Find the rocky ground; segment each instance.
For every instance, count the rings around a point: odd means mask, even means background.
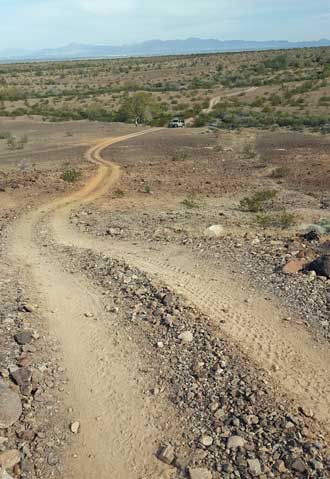
[[[105,310],[118,317],[118,324],[137,345],[149,368],[140,372],[153,384],[148,393],[149,401],[158,401],[163,396],[173,404],[180,417],[183,434],[169,435],[164,430],[164,439],[154,454],[168,466],[169,477],[197,479],[272,478],[330,478],[329,440],[314,417],[314,413],[288,400],[272,384],[270,374],[255,367],[202,312],[188,304],[165,285],[121,261],[90,251],[56,245],[45,233],[48,252],[69,272],[81,271],[102,294]],[[330,275],[316,267],[307,267],[316,257],[330,253],[327,232],[303,236],[296,226],[285,231],[264,229],[256,225],[256,215],[239,211],[238,205],[241,198],[255,187],[271,188],[275,180],[258,176],[260,158],[247,158],[240,145],[238,152],[232,150],[230,141],[219,149],[214,134],[184,134],[168,146],[168,138],[151,142],[146,169],[142,170],[147,139],[133,141],[128,153],[126,145],[117,146],[108,155],[111,160],[117,154],[125,172],[120,184],[103,200],[89,206],[85,205],[71,214],[71,222],[84,233],[132,242],[137,241],[149,242],[158,247],[167,243],[176,243],[215,263],[248,280],[254,288],[275,296],[293,312],[286,320],[304,323],[319,340],[330,339],[329,295]],[[2,300],[0,318],[0,479],[22,478],[63,477],[62,457],[80,426],[71,410],[66,410],[63,399],[66,381],[65,371],[60,366],[60,348],[55,339],[49,335],[37,294],[28,284],[28,273],[21,277],[20,265],[13,266],[6,262],[6,234],[12,219],[27,209],[78,186],[62,181],[62,169],[46,171],[35,170],[7,172],[0,176],[0,192],[3,203],[0,220],[0,291]],[[271,213],[288,208],[308,220],[322,217],[327,207],[325,190],[321,196],[288,189],[282,180],[274,183],[280,192],[270,209]],[[93,169],[82,164],[84,179]],[[241,170],[249,166],[249,172],[245,177]],[[228,160],[237,153],[236,162]],[[168,159],[173,166],[168,170]]]
[[[9,479],[13,477],[31,478],[54,477],[62,477],[59,455],[68,440],[69,430],[60,418],[63,414],[63,406],[58,399],[58,394],[65,382],[65,373],[57,364],[58,346],[55,340],[50,337],[40,315],[38,306],[23,287],[23,280],[14,269],[5,263],[5,251],[1,248],[1,279],[0,283],[1,299],[0,324],[0,364],[0,466],[4,469],[0,478]],[[1,236],[1,246],[4,238]]]
[[[52,252],[71,271],[84,271],[93,283],[101,287],[108,302],[108,310],[119,314],[129,334],[150,359],[150,367],[156,382],[150,393],[154,401],[162,394],[168,395],[170,399],[179,410],[184,431],[183,441],[167,436],[157,452],[160,459],[170,464],[173,469],[173,477],[190,477],[194,479],[249,477],[284,477],[327,477],[330,471],[326,438],[321,435],[313,418],[313,412],[295,408],[289,401],[278,400],[276,392],[271,385],[267,374],[254,368],[211,324],[210,320],[198,310],[187,305],[182,298],[174,294],[164,285],[156,283],[137,269],[128,267],[124,262],[88,251],[53,245]]]
[[[28,172],[9,172],[2,175],[2,209],[0,215],[0,294],[1,300],[0,319],[0,479],[9,479],[13,477],[33,478],[62,478],[63,472],[60,457],[70,440],[71,433],[70,428],[70,414],[66,411],[61,395],[64,389],[66,381],[65,371],[60,367],[60,349],[55,338],[51,336],[45,323],[36,293],[29,284],[28,275],[22,276],[20,265],[9,264],[6,253],[7,243],[7,232],[12,221],[30,207],[37,205],[41,197],[45,201],[59,192],[66,192],[75,187],[61,179],[61,171],[50,171],[46,173],[36,170]],[[10,194],[15,192],[15,198]]]
[[[150,204],[143,210],[124,207],[111,210],[96,206],[83,207],[71,215],[71,223],[85,233],[94,234],[98,236],[127,241],[146,241],[156,245],[171,243],[181,244],[197,252],[200,257],[210,258],[220,265],[227,264],[232,273],[245,276],[253,287],[275,295],[292,311],[293,317],[297,316],[318,334],[330,340],[330,318],[329,313],[330,289],[330,280],[326,273],[318,275],[303,268],[319,256],[330,254],[328,234],[324,233],[309,237],[298,231],[295,226],[288,231],[274,230],[263,230],[252,223],[251,215],[240,212],[231,200],[226,201],[190,209],[181,204],[173,208],[153,209]],[[282,271],[286,264],[292,262],[298,264],[298,269]],[[218,225],[221,233],[215,235],[208,229],[211,225]],[[318,200],[310,199],[310,208],[316,208]],[[282,204],[289,199],[287,193],[283,199],[279,198],[278,202]],[[295,201],[300,201],[296,196]]]

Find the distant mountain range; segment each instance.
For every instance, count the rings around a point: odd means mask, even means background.
[[[189,38],[185,40],[171,40],[167,41],[153,40],[135,44],[118,46],[97,45],[79,44],[75,43],[59,48],[38,50],[36,51],[12,50],[0,51],[0,61],[35,61],[102,58],[124,57],[137,56],[152,56],[220,52],[225,52],[284,49],[314,47],[330,46],[330,40],[326,39],[322,39],[318,41],[297,42],[281,41],[248,41],[238,40],[224,41],[213,39]]]

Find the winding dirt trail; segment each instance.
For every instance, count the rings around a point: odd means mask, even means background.
[[[154,457],[158,447],[162,429],[166,427],[162,421],[161,409],[166,411],[166,420],[176,422],[170,406],[157,401],[157,405],[151,407],[146,396],[146,387],[141,377],[140,368],[144,367],[139,352],[122,330],[109,321],[109,313],[105,314],[102,296],[81,274],[73,275],[66,271],[52,258],[45,254],[45,250],[39,242],[37,226],[41,218],[67,206],[91,200],[107,191],[119,176],[119,169],[114,166],[105,165],[99,155],[101,150],[115,143],[152,131],[106,140],[87,152],[88,159],[100,163],[99,172],[81,190],[29,213],[18,221],[9,240],[9,257],[19,265],[23,277],[34,284],[41,300],[41,308],[51,331],[59,340],[63,354],[63,363],[69,378],[67,406],[73,408],[76,420],[81,422],[81,431],[67,457],[66,478],[83,479],[97,478],[101,479],[118,478],[134,479],[164,477],[164,465]]]
[[[247,286],[233,279],[225,267],[220,270],[193,255],[181,247],[171,246],[156,250],[141,244],[105,240],[80,234],[70,225],[68,217],[74,207],[101,197],[119,179],[120,167],[103,161],[101,154],[104,149],[120,141],[124,141],[146,132],[135,134],[104,141],[87,152],[88,159],[99,164],[98,173],[81,190],[31,212],[18,221],[10,239],[10,255],[12,260],[18,261],[24,271],[28,268],[42,298],[50,327],[60,340],[70,381],[69,403],[73,404],[79,418],[83,418],[83,426],[75,447],[79,459],[70,463],[70,478],[108,478],[111,470],[111,477],[132,479],[158,477],[164,474],[161,464],[154,459],[155,446],[162,426],[161,413],[145,402],[144,387],[139,376],[141,358],[130,341],[124,337],[119,338],[114,328],[105,329],[103,321],[90,321],[86,324],[85,312],[101,319],[104,315],[104,308],[98,291],[81,275],[72,275],[63,270],[56,260],[46,255],[38,237],[39,228],[46,228],[55,242],[77,248],[88,248],[120,258],[163,281],[212,318],[215,324],[257,364],[269,371],[279,388],[307,408],[311,408],[330,431],[330,379],[327,372],[330,358],[329,348],[316,343],[303,327],[283,321],[287,313],[274,301],[267,301],[260,295],[249,290]],[[167,420],[172,417],[175,425],[175,414],[168,405],[166,413]]]

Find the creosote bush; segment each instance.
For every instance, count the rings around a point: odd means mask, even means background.
[[[270,202],[277,196],[277,191],[273,190],[263,190],[256,193],[251,197],[247,197],[243,198],[240,202],[240,210],[245,212],[249,212],[256,213],[263,211],[266,203]]]
[[[201,205],[199,201],[192,195],[188,195],[182,202],[182,205],[189,209],[199,208]]]
[[[81,178],[81,171],[78,170],[68,165],[66,165],[62,173],[61,178],[65,181],[71,183],[73,183],[77,181]]]
[[[294,214],[285,210],[273,215],[269,214],[261,213],[256,216],[256,221],[258,225],[264,228],[271,227],[277,228],[286,229],[292,226],[296,223],[296,219]]]

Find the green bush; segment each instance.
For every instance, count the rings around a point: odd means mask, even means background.
[[[240,202],[240,207],[241,211],[248,212],[257,213],[263,211],[266,203],[272,201],[275,197],[277,195],[277,191],[271,190],[264,190],[256,193],[251,197],[247,197],[243,198]]]
[[[72,183],[76,182],[77,181],[81,178],[81,171],[69,166],[65,166],[65,168],[62,173],[61,176],[62,179],[67,182]]]
[[[270,176],[275,179],[278,179],[286,177],[288,175],[289,171],[288,167],[284,166],[280,166],[282,167],[276,167],[272,172]]]
[[[188,196],[182,201],[182,205],[189,209],[199,208],[201,206],[199,202],[191,195]]]
[[[143,192],[147,194],[151,194],[151,190],[152,192],[150,185],[149,186],[148,184],[144,186],[143,191]]]
[[[11,137],[11,134],[8,132],[0,132],[0,140],[9,140],[7,139]]]
[[[290,213],[283,209],[280,213],[272,215],[263,213],[256,215],[256,221],[258,225],[264,228],[271,227],[286,229],[292,226],[296,223],[296,219],[294,214]]]

